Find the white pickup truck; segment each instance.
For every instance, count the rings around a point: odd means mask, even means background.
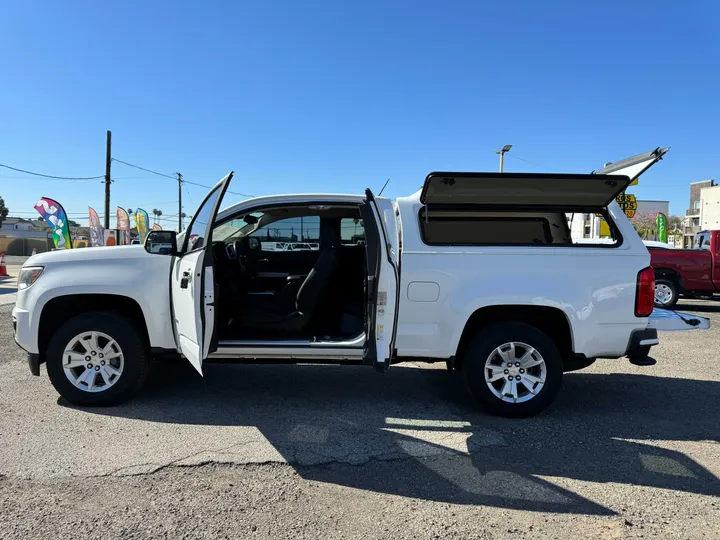
[[[551,403],[561,387],[563,372],[584,368],[599,358],[627,358],[639,365],[653,365],[648,352],[658,341],[657,330],[708,328],[706,318],[653,312],[654,276],[647,250],[614,199],[642,169],[660,158],[651,152],[624,161],[606,174],[431,173],[419,192],[394,202],[366,191],[365,195],[302,194],[259,197],[218,211],[232,173],[210,191],[184,234],[153,230],[144,245],[58,251],[34,256],[22,268],[13,316],[16,342],[28,352],[31,373],[38,375],[43,362],[55,389],[70,402],[81,405],[105,405],[125,401],[144,384],[152,357],[184,356],[201,374],[205,360],[219,358],[257,361],[283,359],[301,362],[366,363],[381,372],[401,361],[440,361],[460,372],[471,394],[491,412],[508,416],[534,415]],[[263,250],[263,241],[271,230],[296,229],[298,218],[318,229],[319,249],[294,251]],[[599,244],[572,237],[568,214],[579,220],[600,213],[609,224],[611,240]],[[157,254],[149,245],[171,245]]]

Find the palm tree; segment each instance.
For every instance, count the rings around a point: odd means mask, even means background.
[[[155,217],[155,222],[157,225],[158,221],[158,218],[163,214],[162,210],[157,209],[153,209],[152,211]]]
[[[134,213],[133,209],[128,207],[127,210],[128,216],[132,216],[133,212]]]

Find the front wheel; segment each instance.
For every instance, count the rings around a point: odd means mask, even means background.
[[[654,305],[659,308],[666,309],[671,309],[677,303],[679,295],[676,284],[673,281],[665,279],[657,279],[655,283],[655,292]]]
[[[498,324],[485,328],[472,338],[464,353],[462,368],[466,385],[471,394],[492,414],[509,417],[523,417],[535,415],[547,407],[557,395],[561,386],[563,374],[563,363],[556,345],[546,334],[534,327],[524,323],[514,322]]]
[[[71,403],[83,406],[99,406],[116,404],[127,400],[140,389],[147,376],[150,358],[148,348],[139,330],[127,318],[112,312],[91,312],[74,317],[61,326],[52,337],[46,352],[46,361],[49,378],[57,391]]]

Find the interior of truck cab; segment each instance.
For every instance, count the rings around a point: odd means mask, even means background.
[[[221,340],[300,340],[347,341],[363,333],[365,322],[365,292],[367,272],[363,222],[358,205],[296,205],[264,208],[220,221],[213,227],[212,238],[216,293],[215,297],[217,338]]]

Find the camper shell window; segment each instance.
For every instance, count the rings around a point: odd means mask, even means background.
[[[526,210],[510,209],[504,211],[476,209],[471,207],[457,206],[453,208],[423,207],[418,216],[422,241],[428,245],[503,246],[541,246],[564,247],[574,246],[606,248],[619,246],[621,242],[621,235],[610,218],[606,208],[598,209],[567,209],[561,208],[543,209],[535,207]],[[591,238],[583,238],[587,227],[599,229],[601,221],[606,221],[608,236]]]

